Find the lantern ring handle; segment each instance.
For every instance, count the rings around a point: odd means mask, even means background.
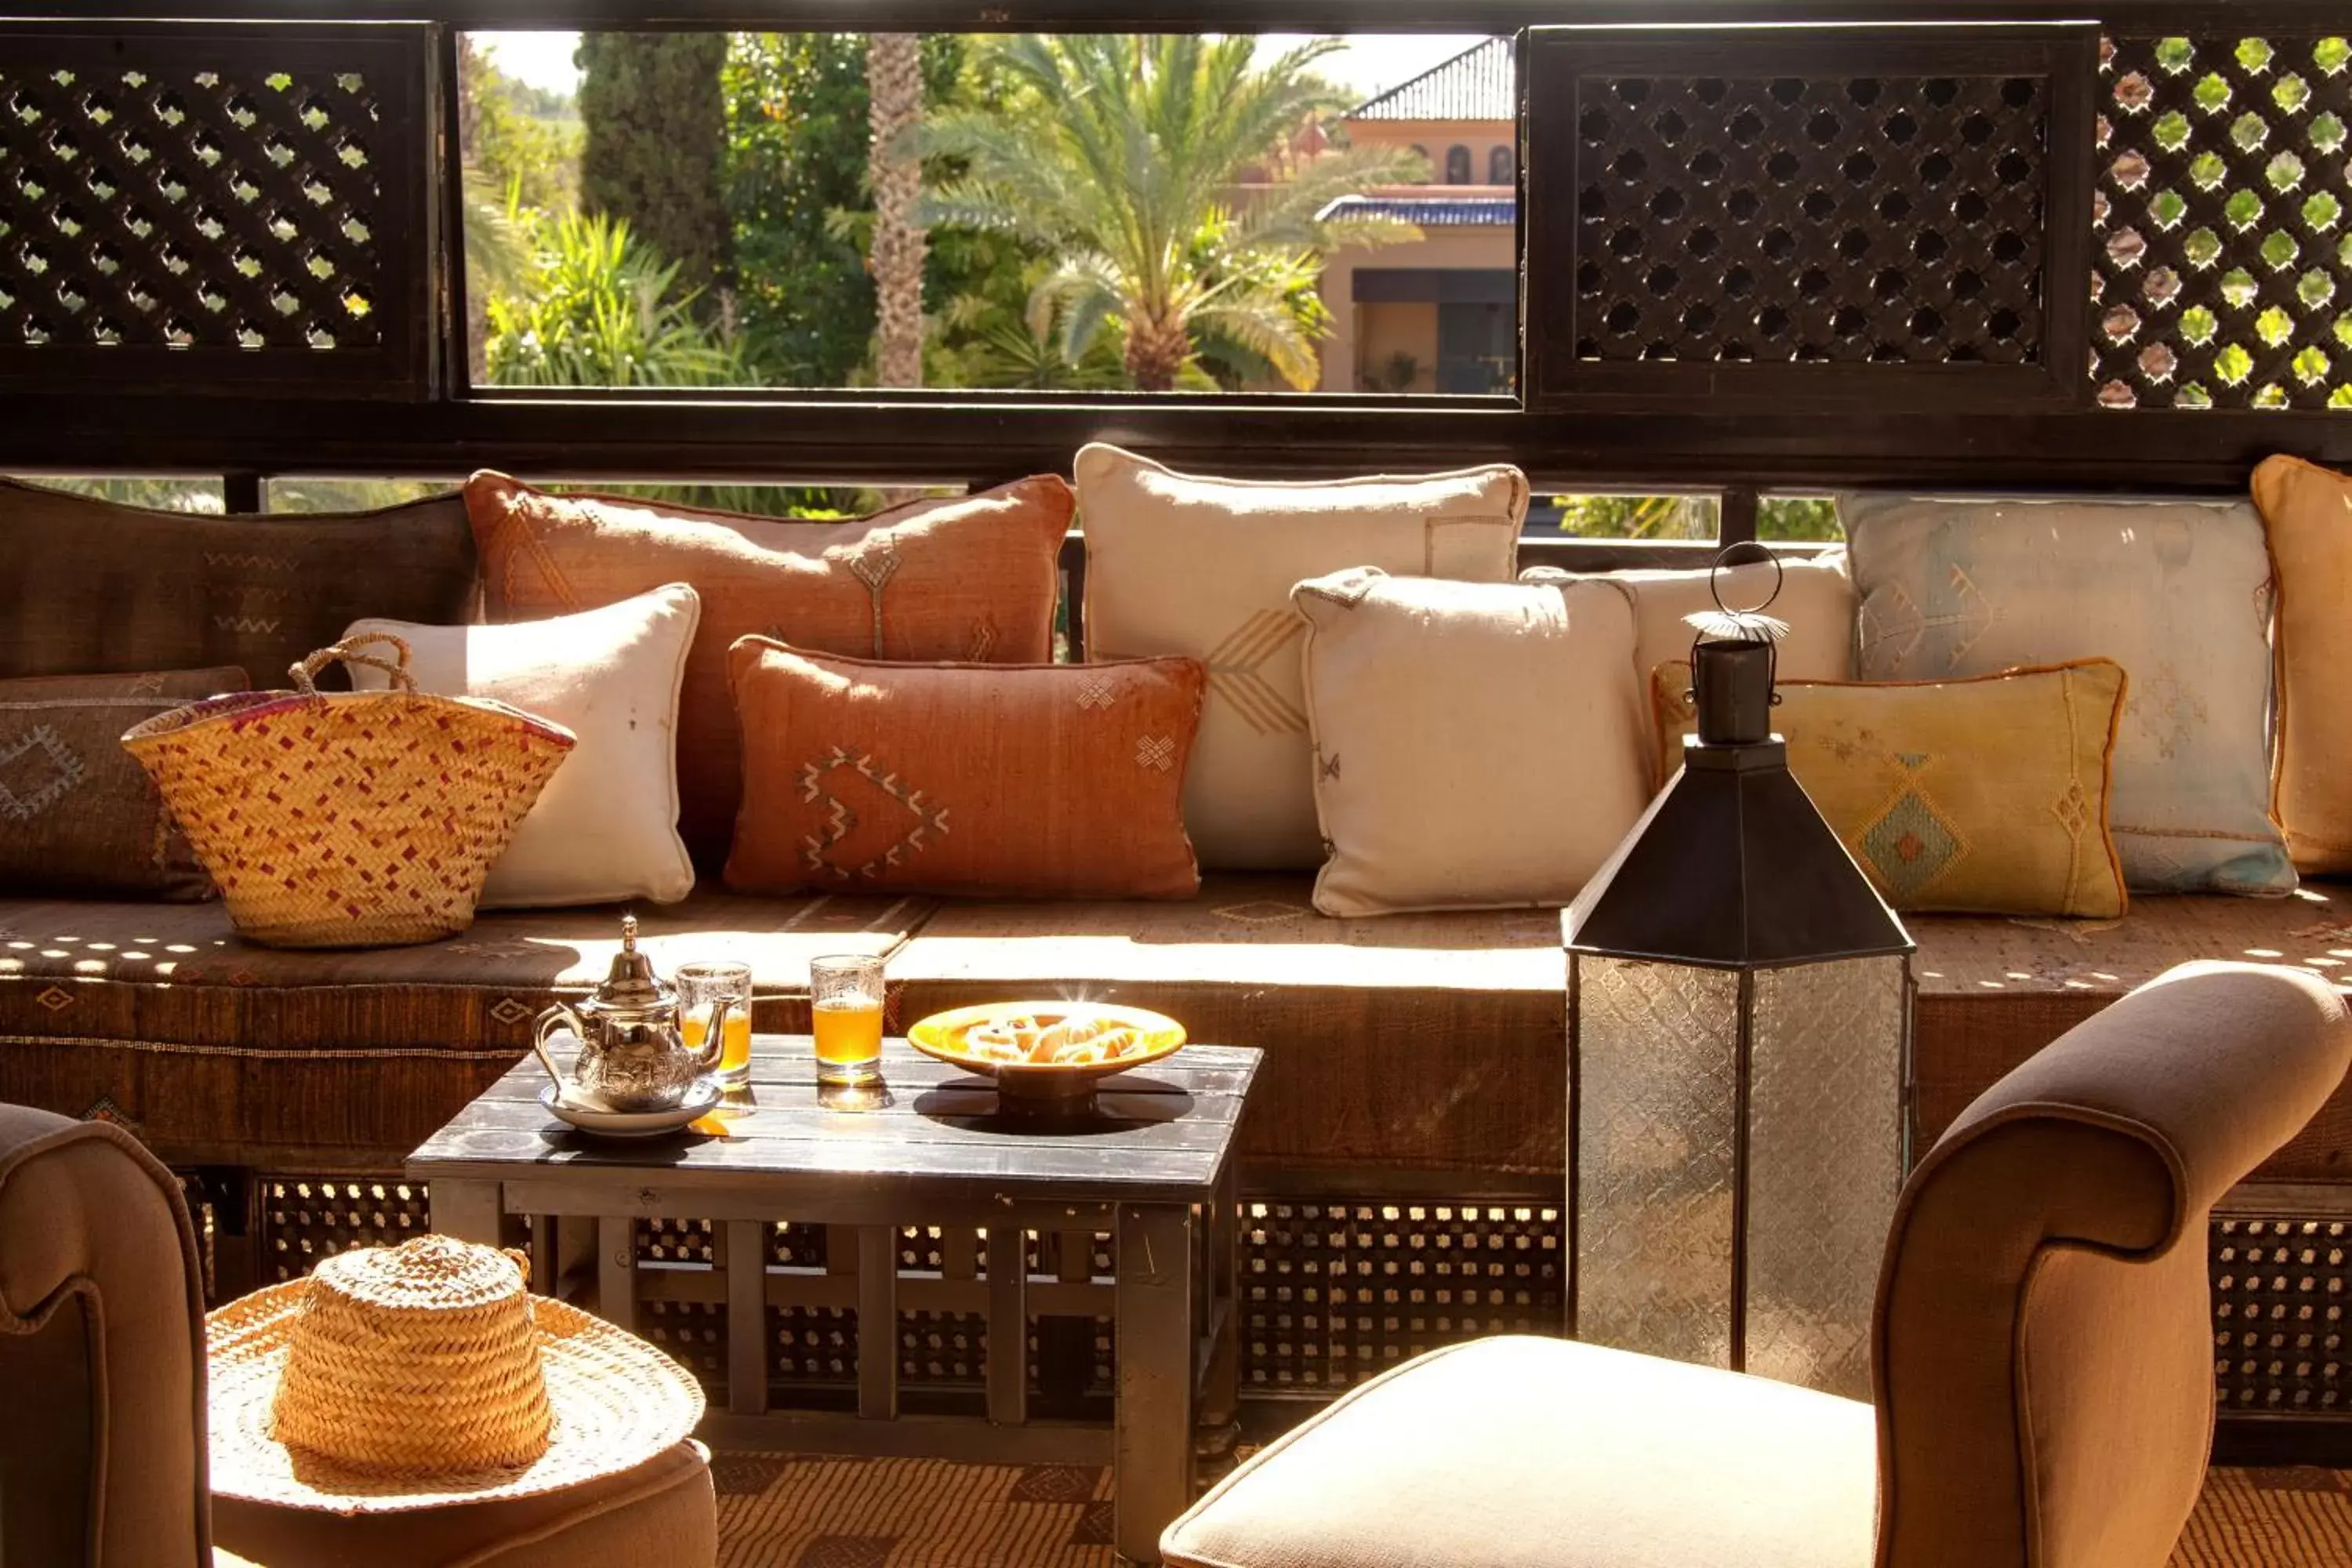
[[[1740,541],[1726,546],[1719,552],[1711,567],[1708,582],[1710,595],[1718,610],[1727,615],[1751,615],[1762,613],[1777,600],[1785,584],[1785,567],[1777,553],[1758,541]],[[1725,603],[1720,591],[1721,574],[1727,569],[1742,563],[1732,560],[1735,552],[1743,550],[1750,550],[1760,552],[1762,559],[1775,566],[1775,577],[1772,590],[1761,603],[1746,610],[1734,611]]]

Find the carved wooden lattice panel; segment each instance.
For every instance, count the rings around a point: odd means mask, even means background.
[[[2085,254],[2093,32],[2072,27],[1976,29],[1624,32],[1536,28],[1529,43],[1528,206],[1530,342],[1536,399],[1635,393],[1911,402],[1943,407],[2012,406],[2019,397],[2078,402],[2083,304],[2069,297]]]
[[[2352,142],[2352,44],[2344,37],[2121,37],[2106,42],[2102,61],[2091,370],[2103,407],[2352,408],[2352,209],[2347,209],[2347,142]]]
[[[1254,1199],[1243,1205],[1240,1348],[1244,1389],[1255,1394],[1334,1394],[1430,1350],[1493,1333],[1559,1333],[1564,1304],[1564,1217],[1558,1206],[1429,1201],[1318,1203]]]
[[[422,32],[130,29],[102,37],[35,28],[12,32],[0,65],[0,381],[199,386],[276,382],[421,393],[427,363],[430,184]]]
[[[265,1282],[273,1283],[299,1278],[328,1258],[356,1247],[394,1246],[431,1231],[429,1196],[425,1184],[397,1176],[272,1174],[263,1177],[260,1211]]]
[[[2347,1312],[2352,1310],[2352,1224],[2339,1213],[2323,1215],[2245,1212],[2216,1214],[2209,1233],[2218,1406],[2223,1415],[2340,1415],[2352,1409],[2352,1363],[2347,1360]]]
[[[2033,79],[1860,78],[1845,79],[1586,79],[1580,121],[1579,359],[2033,363],[2042,353],[2042,195],[2049,83]]]

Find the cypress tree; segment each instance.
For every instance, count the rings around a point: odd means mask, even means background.
[[[694,309],[707,320],[715,316],[730,258],[730,226],[720,180],[728,132],[721,78],[730,45],[725,32],[673,33],[583,33],[575,60],[583,72],[577,100],[584,133],[581,160],[581,196],[584,208],[625,219],[635,236],[678,266],[678,288],[702,290]]]

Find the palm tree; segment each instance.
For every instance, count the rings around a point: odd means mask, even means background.
[[[927,242],[916,211],[921,195],[921,163],[914,134],[923,114],[924,87],[918,35],[874,33],[866,40],[866,68],[869,92],[869,179],[875,207],[869,258],[877,300],[877,380],[885,387],[914,387],[922,385],[922,298]]]
[[[1314,384],[1324,318],[1311,285],[1324,250],[1417,237],[1412,226],[1384,220],[1326,222],[1318,216],[1337,197],[1408,177],[1412,155],[1342,149],[1303,161],[1290,155],[1295,138],[1345,108],[1348,99],[1309,69],[1337,41],[1312,42],[1260,65],[1251,37],[1019,35],[992,42],[992,60],[1016,87],[1008,108],[949,111],[930,120],[925,146],[961,168],[923,205],[926,220],[1010,233],[1054,259],[1030,300],[1031,327],[1041,334],[1056,321],[1071,361],[1107,322],[1120,326],[1128,376],[1141,390],[1171,390],[1213,343],[1225,360],[1270,368],[1295,387]],[[1250,170],[1269,168],[1285,176],[1244,195],[1237,188]]]

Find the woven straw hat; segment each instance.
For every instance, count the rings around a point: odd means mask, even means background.
[[[520,1257],[431,1234],[393,1248],[359,1249],[326,1259],[309,1278],[261,1289],[208,1317],[211,1489],[218,1494],[289,1507],[352,1513],[393,1511],[547,1493],[635,1467],[687,1436],[702,1415],[705,1399],[694,1377],[658,1350],[588,1313],[526,1291]]]

